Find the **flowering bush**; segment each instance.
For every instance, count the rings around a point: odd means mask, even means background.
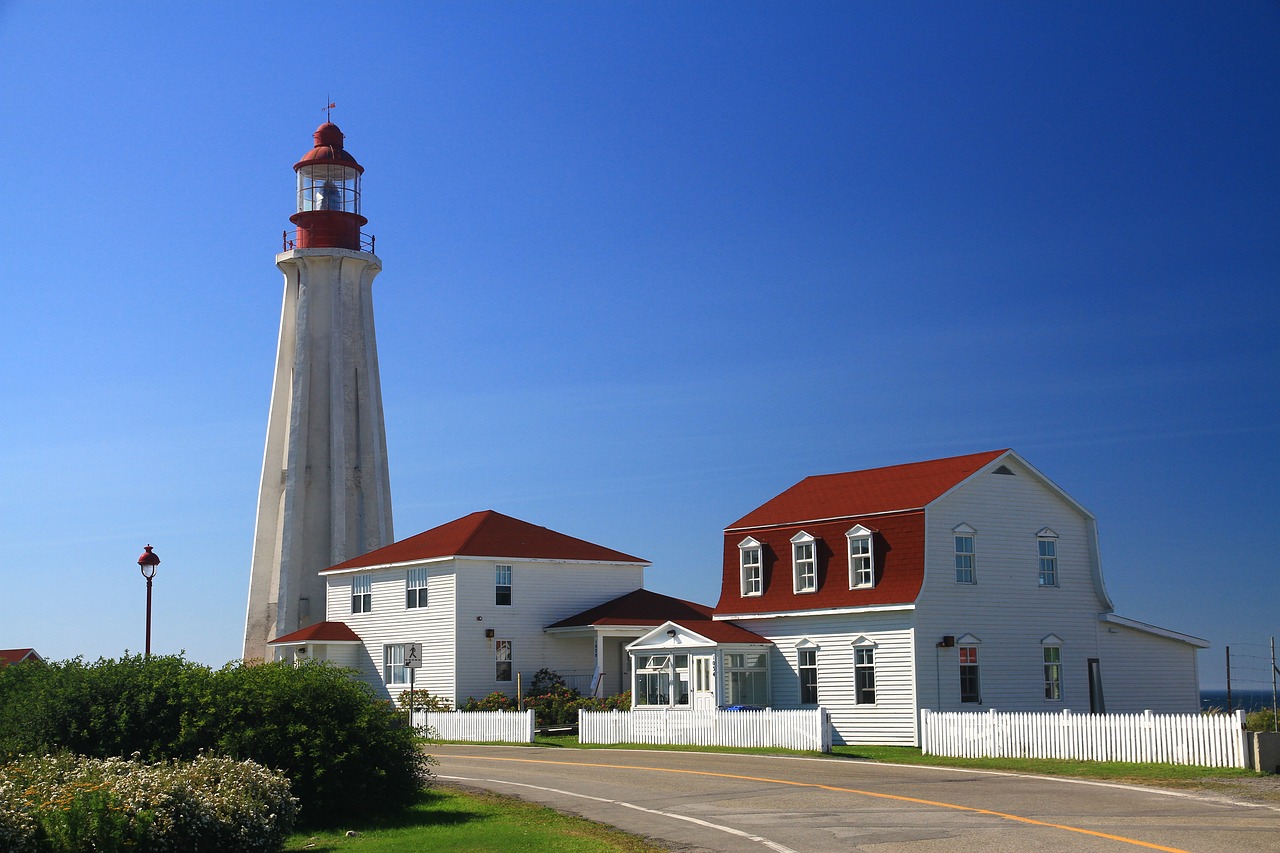
[[[369,686],[354,679],[350,671],[314,661],[297,667],[283,663],[247,665],[236,662],[216,671],[176,656],[132,656],[89,663],[80,660],[0,667],[0,763],[24,755],[66,752],[103,758],[135,755],[142,760],[193,759],[203,751],[251,761],[284,772],[301,802],[303,821],[326,823],[359,816],[394,813],[414,802],[429,773],[430,758],[424,755],[390,702],[377,700]]]
[[[432,695],[426,689],[416,689],[411,691],[407,690],[400,693],[396,700],[397,707],[402,711],[411,709],[432,712],[451,712],[453,708],[451,703],[446,699]]]
[[[17,853],[77,853],[81,851],[180,851],[194,853],[252,853],[279,850],[294,824],[298,807],[285,776],[255,763],[202,754],[193,760],[146,764],[136,759],[99,759],[63,754],[55,756],[28,756],[0,768],[0,849]]]
[[[458,710],[463,711],[514,711],[518,710],[516,701],[500,691],[496,691],[478,701],[472,697],[468,697],[467,702],[459,706]]]

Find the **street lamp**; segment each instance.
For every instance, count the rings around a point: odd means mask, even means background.
[[[142,575],[146,580],[147,589],[146,606],[146,623],[145,656],[149,659],[151,651],[151,624],[152,602],[152,582],[156,572],[156,568],[161,561],[159,557],[152,551],[152,546],[148,544],[145,548],[144,553],[139,556],[137,562]]]

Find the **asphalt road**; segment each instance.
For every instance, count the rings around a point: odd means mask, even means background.
[[[763,851],[821,853],[828,851],[1025,853],[1029,851],[1171,851],[1175,853],[1280,853],[1280,809],[1148,788],[975,771],[886,765],[839,759],[805,759],[681,752],[433,745],[441,781],[509,794],[612,825],[680,851]]]

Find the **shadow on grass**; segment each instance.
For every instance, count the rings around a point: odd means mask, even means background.
[[[420,794],[417,802],[400,813],[377,817],[361,821],[346,821],[311,825],[299,828],[294,837],[294,845],[286,849],[314,851],[318,853],[330,853],[346,848],[348,841],[345,837],[333,839],[323,837],[352,830],[361,834],[383,831],[422,829],[433,827],[456,826],[485,819],[486,815],[453,806],[458,800],[433,790],[426,790]],[[312,846],[297,847],[298,836],[309,835]]]

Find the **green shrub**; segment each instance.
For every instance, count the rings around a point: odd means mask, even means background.
[[[1276,718],[1274,710],[1269,708],[1265,708],[1251,712],[1246,715],[1246,729],[1258,732],[1267,732],[1276,731]]]
[[[27,757],[0,768],[0,843],[5,851],[35,851],[53,853],[180,850],[195,853],[252,853],[279,850],[294,824],[297,804],[283,775],[257,764],[202,754],[192,761],[147,764],[137,760],[85,758],[64,753],[57,756]]]
[[[296,666],[283,663],[248,665],[233,663],[216,672],[178,657],[129,657],[86,664],[79,659],[42,666],[0,667],[0,762],[17,755],[68,751],[99,757],[139,755],[144,761],[195,757],[203,750],[239,759],[249,759],[283,772],[291,779],[306,821],[333,820],[394,812],[412,803],[426,778],[430,759],[418,750],[412,734],[390,703],[376,699],[368,685],[353,679],[348,671],[317,662]]]
[[[411,708],[416,711],[443,712],[451,712],[453,708],[449,700],[430,694],[426,689],[417,689],[410,691],[405,689],[396,699],[397,707],[402,711],[406,711]]]
[[[518,710],[516,701],[500,691],[496,691],[478,701],[471,697],[462,705],[457,710],[464,711],[514,711]]]
[[[568,689],[564,678],[554,671],[544,667],[536,672],[529,683],[527,694],[531,696],[551,693],[559,689]]]

